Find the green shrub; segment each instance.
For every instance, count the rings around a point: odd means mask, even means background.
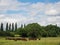
[[[14,37],[14,34],[10,32],[0,31],[0,36],[7,36]]]

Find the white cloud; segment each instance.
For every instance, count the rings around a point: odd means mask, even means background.
[[[5,15],[0,15],[0,18],[5,17]]]
[[[48,17],[47,20],[48,22],[52,22],[56,21],[56,17]]]
[[[47,10],[46,13],[45,11],[46,15],[57,15],[58,13],[58,11],[54,9],[49,9],[51,10]]]
[[[0,17],[0,22],[5,22],[3,23],[7,22],[12,23],[13,22],[17,22],[21,24],[22,23],[28,24],[29,23],[36,22],[42,25],[53,24],[59,24],[60,26],[59,22],[60,24],[60,19],[59,21],[60,17],[58,15],[60,15],[60,2],[53,3],[49,3],[47,4],[39,2],[35,3],[30,4],[32,3],[25,3],[19,2],[16,0],[0,0],[0,14],[1,12]],[[19,13],[11,14],[8,13],[7,15],[8,10],[15,11],[21,11]],[[56,17],[54,16],[53,17],[48,15],[57,15]],[[23,11],[24,11],[24,12],[23,13]],[[12,13],[13,13],[13,12],[12,11]],[[58,17],[57,18],[57,16],[58,16]]]

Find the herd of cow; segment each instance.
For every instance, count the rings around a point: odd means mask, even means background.
[[[31,40],[37,40],[37,38],[29,38],[17,37],[6,37],[6,40],[14,40],[15,41],[20,40],[24,41]],[[40,39],[39,38],[39,40],[40,40]]]

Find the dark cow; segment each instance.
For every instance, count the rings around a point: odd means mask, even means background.
[[[37,38],[29,38],[29,40],[37,40]]]
[[[14,38],[12,37],[6,37],[6,40],[14,40]]]
[[[14,41],[20,40],[27,41],[27,39],[26,38],[18,37],[6,37],[6,40],[16,40]]]
[[[39,39],[40,41],[40,38]]]
[[[18,40],[27,41],[27,39],[22,37],[18,38],[15,39]]]

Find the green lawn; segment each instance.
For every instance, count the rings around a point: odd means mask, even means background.
[[[60,45],[60,37],[51,37],[45,38],[41,38],[41,40],[35,40],[37,41],[33,40],[35,41],[29,40],[31,41],[27,40],[29,41],[20,41],[22,40],[18,41],[10,40],[5,40],[5,38],[1,38],[0,36],[0,45]]]

